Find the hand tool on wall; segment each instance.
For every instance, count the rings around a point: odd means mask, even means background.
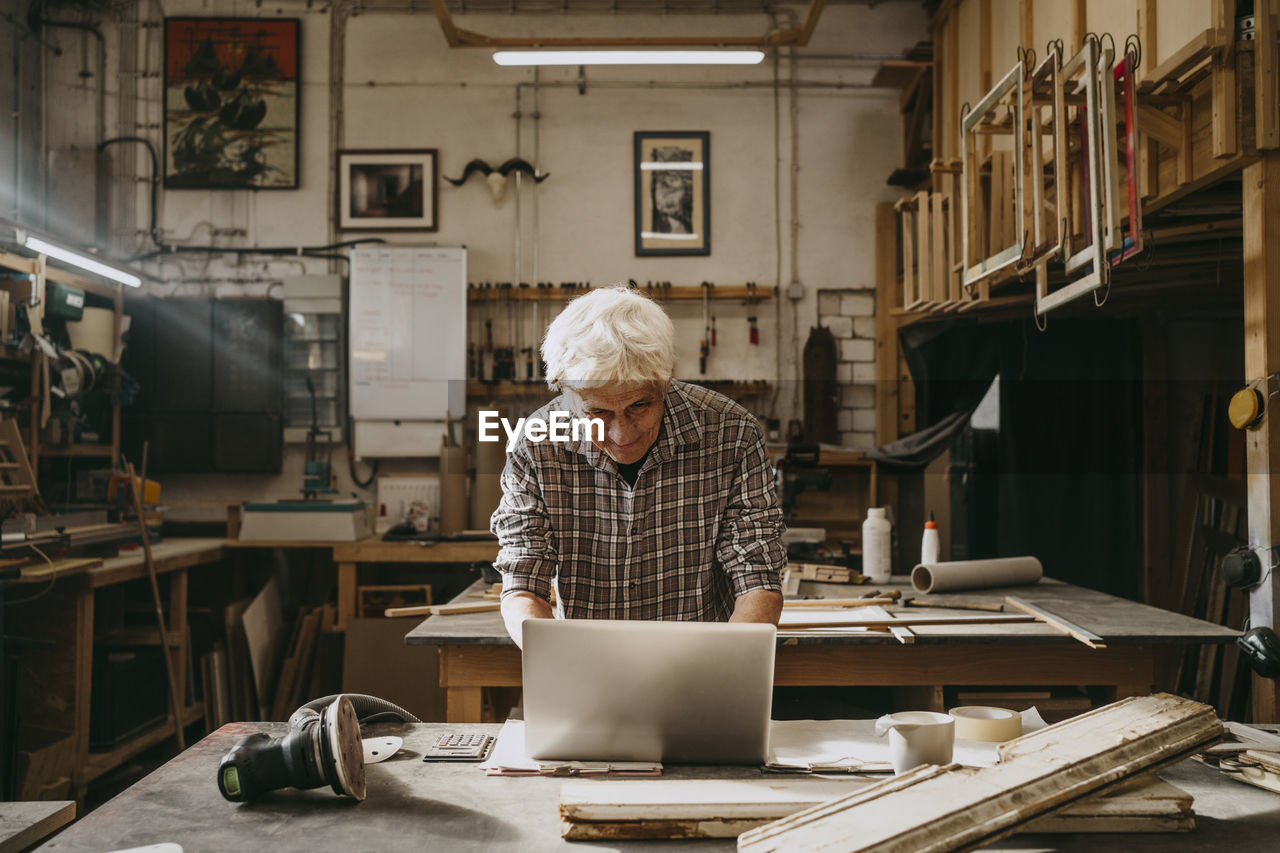
[[[757,291],[757,286],[755,282],[749,282],[746,284],[748,295],[747,306],[748,310],[749,338],[749,344],[754,346],[759,344],[759,331],[757,323],[756,308],[758,304]]]

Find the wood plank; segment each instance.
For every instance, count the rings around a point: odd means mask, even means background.
[[[953,764],[944,767],[926,766],[740,835],[738,848],[741,853],[806,849],[875,851],[945,851],[982,846],[1013,833],[1032,820],[1126,778],[1187,755],[1222,736],[1225,730],[1208,706],[1166,694],[1127,699],[1071,719],[1007,743],[1000,748],[1000,764],[978,770]]]
[[[1149,63],[1144,63],[1139,69],[1139,85],[1147,76],[1144,69],[1150,68],[1158,56],[1157,25],[1157,0],[1140,0],[1138,8],[1138,25],[1137,30],[1145,56],[1151,58]],[[1145,138],[1140,141],[1139,156],[1140,192],[1143,199],[1155,196],[1158,191],[1158,168],[1159,154],[1157,141],[1152,138]],[[1139,125],[1145,133],[1146,127],[1140,117]]]
[[[1105,643],[1102,638],[1040,607],[1033,605],[1017,596],[1006,596],[1006,602],[1012,607],[1034,616],[1038,620],[1059,629],[1089,647],[1094,649],[1105,648]]]
[[[603,784],[597,781],[568,782],[560,787],[559,806],[562,836],[567,840],[598,840],[735,837],[745,831],[873,785],[870,779],[835,780],[801,779],[616,781]],[[1148,773],[1079,801],[1026,825],[1025,832],[1152,832],[1185,831],[1195,828],[1190,794]]]
[[[1254,44],[1255,80],[1255,126],[1256,146],[1260,151],[1280,148],[1280,73],[1280,57],[1277,50],[1277,26],[1280,21],[1280,0],[1254,0],[1255,34]]]
[[[820,611],[796,611],[785,609],[778,625],[779,630],[787,630],[823,627],[864,627],[874,629],[887,630],[893,626],[922,627],[942,625],[980,625],[1015,624],[1042,621],[1037,616],[1008,614],[936,616],[917,615],[905,613],[888,619],[862,617],[855,613],[849,614],[839,611],[824,612]]]
[[[1212,59],[1212,156],[1219,159],[1234,156],[1238,150],[1238,140],[1236,106],[1236,64],[1234,31],[1235,27],[1235,0],[1213,0],[1213,23],[1223,47],[1214,51]]]
[[[35,846],[73,820],[76,815],[76,801],[46,801],[42,802],[0,802],[0,853],[17,853]]]
[[[1280,280],[1280,151],[1268,151],[1243,171],[1243,246],[1245,382],[1280,372],[1280,287],[1275,283]],[[1256,543],[1280,543],[1280,478],[1273,475],[1280,462],[1280,418],[1266,417],[1259,428],[1246,433],[1248,541]],[[1280,626],[1280,575],[1274,572],[1250,592],[1250,624],[1254,626]],[[1280,684],[1254,675],[1254,720],[1269,721],[1280,719]]]
[[[897,298],[896,249],[897,243],[896,222],[891,203],[883,202],[876,205],[875,227],[876,231],[876,356],[875,360],[876,382],[876,445],[883,445],[898,438],[897,426],[898,390],[896,379],[897,343],[897,324],[889,309],[902,301]]]

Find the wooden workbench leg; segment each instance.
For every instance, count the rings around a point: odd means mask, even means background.
[[[339,563],[337,567],[338,571],[338,596],[337,619],[335,626],[338,630],[345,630],[346,625],[356,617],[356,611],[357,563]]]
[[[446,721],[452,723],[475,723],[482,722],[482,687],[449,687],[447,691]]]
[[[1269,377],[1280,370],[1280,151],[1269,151],[1243,169],[1243,302],[1245,382],[1267,389],[1272,387]],[[1246,434],[1246,485],[1249,543],[1262,554],[1266,566],[1274,563],[1273,548],[1280,544],[1280,478],[1274,475],[1280,461],[1280,411],[1276,399],[1268,396],[1262,425]],[[1280,628],[1280,573],[1269,571],[1261,583],[1250,591],[1250,626]],[[1280,683],[1255,676],[1253,684],[1253,722],[1272,722],[1280,720]]]
[[[94,638],[94,590],[84,583],[76,592],[76,622],[74,660],[75,682],[74,688],[75,764],[72,781],[72,792],[79,807],[83,805],[84,795],[88,780],[86,774],[89,750],[92,671]]]
[[[183,708],[178,711],[180,717],[184,717],[183,711],[187,704],[186,694],[187,674],[187,616],[188,582],[187,570],[183,569],[169,573],[169,606],[167,622],[168,631],[176,637],[176,644],[171,647],[165,642],[166,651],[172,655],[174,677],[179,689],[179,697],[182,701]]]

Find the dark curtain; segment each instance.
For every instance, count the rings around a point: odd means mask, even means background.
[[[1031,322],[1010,324],[1002,338],[998,502],[998,548],[1003,555],[1034,554],[1042,560],[1046,575],[1127,598],[1140,598],[1142,554],[1141,335],[1136,321],[1099,319],[1051,320],[1045,333],[1037,331]]]
[[[996,471],[975,472],[998,477],[994,519],[974,518],[974,524],[995,524],[998,556],[1030,554],[1041,559],[1047,575],[1128,598],[1139,598],[1142,559],[1141,338],[1136,321],[1099,318],[1064,320],[1051,317],[1045,332],[1038,331],[1031,320],[1005,323],[907,327],[900,340],[917,389],[917,433],[867,453],[890,470],[921,468],[953,445],[996,374],[1000,375],[1000,419]]]

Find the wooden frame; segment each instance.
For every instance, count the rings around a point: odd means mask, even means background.
[[[163,181],[166,189],[297,189],[299,182],[300,20],[296,18],[175,17],[164,20],[163,120]]]
[[[1064,239],[1065,221],[1069,219],[1070,193],[1064,189],[1070,186],[1066,166],[1068,159],[1066,137],[1067,117],[1061,81],[1062,64],[1060,52],[1054,47],[1032,73],[1027,85],[1026,102],[1029,107],[1029,157],[1023,186],[1024,208],[1028,208],[1031,231],[1031,242],[1024,251],[1024,258],[1030,266],[1056,257],[1061,253]],[[1047,182],[1043,146],[1046,129],[1052,140],[1051,147],[1052,180]],[[1048,122],[1043,121],[1043,109],[1047,105],[1051,112]],[[1046,208],[1052,211],[1052,223],[1046,221]],[[1037,101],[1037,95],[1047,95],[1047,103]],[[1029,201],[1024,197],[1029,185],[1032,194]]]
[[[711,254],[709,131],[675,131],[653,132],[637,131],[634,135],[634,177],[635,197],[634,242],[636,256],[701,256]]]
[[[1134,59],[1132,53],[1126,53],[1121,61],[1115,65],[1110,80],[1113,96],[1116,85],[1120,87],[1122,96],[1120,117],[1124,128],[1124,144],[1123,159],[1126,180],[1128,229],[1124,229],[1124,221],[1117,204],[1113,213],[1116,229],[1113,239],[1108,241],[1109,261],[1113,266],[1140,253],[1144,249],[1140,181],[1138,161],[1139,145],[1139,126],[1136,96]],[[1119,164],[1120,160],[1114,119],[1104,130],[1115,152],[1108,154],[1108,163]]]
[[[372,150],[346,150],[338,152],[338,186],[336,220],[338,230],[417,231],[438,231],[437,149],[403,150]]]
[[[1078,126],[1081,141],[1079,169],[1074,170],[1068,157],[1058,181],[1059,191],[1070,191],[1070,218],[1064,220],[1063,247],[1062,252],[1064,268],[1069,275],[1083,268],[1088,270],[1084,275],[1051,292],[1048,288],[1048,270],[1045,261],[1036,265],[1036,289],[1035,312],[1039,315],[1109,284],[1109,265],[1106,260],[1103,226],[1105,212],[1100,202],[1106,203],[1101,183],[1101,156],[1098,83],[1098,50],[1093,40],[1086,40],[1080,50],[1063,65],[1060,80],[1064,101],[1079,101],[1080,89],[1084,90],[1085,105],[1077,108]]]
[[[1022,111],[1024,66],[1020,61],[961,120],[961,149],[964,178],[962,186],[962,210],[965,224],[962,261],[964,266],[963,283],[966,288],[971,288],[981,280],[1021,259],[1024,246],[1020,238],[985,257],[978,257],[980,237],[975,227],[977,216],[974,206],[981,197],[979,169],[977,161],[977,137],[979,133],[999,133],[1003,130],[990,119],[1002,102],[1012,97],[1007,106],[1010,114],[1009,133],[1014,134],[1015,221],[1023,221],[1021,178],[1023,171],[1023,151],[1021,142],[1023,119]],[[992,209],[998,208],[1000,203],[994,189],[998,184],[993,158]]]
[[[703,47],[770,47],[803,46],[808,44],[827,0],[810,0],[803,21],[797,26],[760,36],[660,36],[580,37],[549,36],[495,37],[456,27],[446,0],[431,0],[431,4],[449,47],[527,48],[578,47],[639,47],[660,46]]]

